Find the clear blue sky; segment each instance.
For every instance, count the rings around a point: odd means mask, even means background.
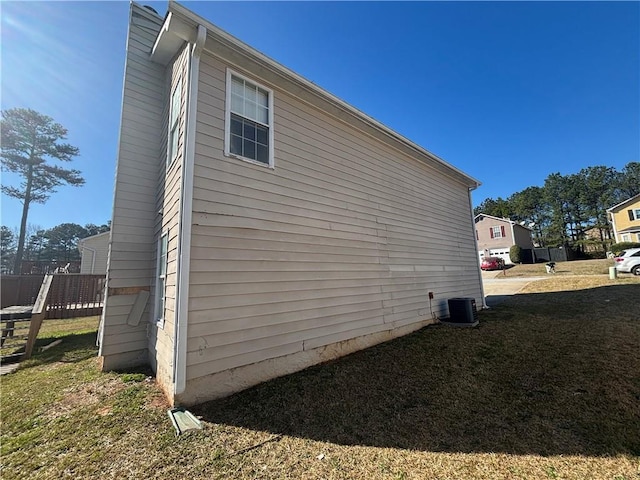
[[[484,183],[473,195],[475,206],[487,198],[506,197],[531,185],[541,186],[549,173],[572,174],[587,166],[604,165],[620,169],[630,161],[640,161],[640,2],[623,2],[184,2],[185,6]],[[110,220],[117,145],[129,2],[123,1],[101,2],[2,2],[1,7],[1,108],[28,107],[50,116],[70,130],[68,140],[82,152],[71,165],[82,171],[87,183],[82,188],[61,187],[48,203],[31,207],[29,223],[46,229],[64,222],[102,224]],[[19,225],[21,203],[2,196],[1,223],[12,228]],[[166,2],[141,2],[152,6],[163,16],[166,10]],[[3,173],[3,183],[13,180]]]

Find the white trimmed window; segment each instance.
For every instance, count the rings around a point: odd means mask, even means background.
[[[179,141],[179,123],[180,111],[182,92],[181,81],[179,80],[171,96],[169,131],[169,138],[167,162],[167,167],[170,166],[178,155]]]
[[[273,91],[227,69],[226,90],[225,155],[237,157],[255,163],[273,167]]]
[[[160,237],[158,244],[157,271],[156,278],[155,301],[155,313],[154,317],[158,327],[163,328],[164,324],[166,297],[166,281],[167,263],[168,241],[168,231]]]
[[[640,220],[640,209],[629,209],[628,212],[629,220],[632,221],[636,220]]]
[[[506,237],[505,233],[505,227],[503,226],[492,226],[494,227],[490,227],[490,238],[502,238]]]

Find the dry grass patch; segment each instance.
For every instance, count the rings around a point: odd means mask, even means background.
[[[594,260],[585,260],[565,262],[557,262],[555,268],[556,272],[556,276],[586,275],[608,275],[609,267],[614,266],[613,259],[596,259]],[[520,277],[547,276],[545,263],[539,263],[535,264],[523,264],[512,266],[503,272],[496,272],[496,276],[502,276],[505,272],[507,277]]]
[[[585,479],[638,480],[640,469],[640,320],[637,307],[640,279],[630,278],[610,283],[606,278],[557,276],[528,286],[523,293],[480,315],[480,328],[464,329],[435,326],[335,361],[269,382],[224,399],[190,409],[203,419],[204,429],[176,438],[160,391],[144,373],[102,374],[97,369],[93,335],[63,335],[63,344],[38,354],[15,373],[2,378],[2,479],[63,478],[316,479]]]

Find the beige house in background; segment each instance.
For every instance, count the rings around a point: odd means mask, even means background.
[[[130,18],[105,304],[99,333],[100,355],[103,370],[150,364],[171,402],[186,405],[202,402],[414,331],[447,314],[447,298],[470,297],[482,305],[483,295],[473,224],[471,193],[478,181],[176,3],[170,2],[165,18],[132,2]]]
[[[102,275],[106,274],[107,266],[109,241],[110,233],[106,232],[79,240],[78,246],[81,256],[80,274],[98,274]]]
[[[640,193],[631,198],[612,207],[607,210],[609,220],[612,226],[614,236],[616,243],[627,242],[640,242]]]
[[[524,249],[533,249],[532,229],[506,218],[500,218],[483,214],[478,214],[475,218],[475,223],[476,237],[478,245],[478,255],[481,261],[483,257],[500,257],[508,264],[512,264],[509,254],[510,249],[513,245],[517,245]]]

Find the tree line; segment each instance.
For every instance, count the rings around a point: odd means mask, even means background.
[[[80,260],[81,256],[78,246],[78,240],[109,231],[110,227],[109,223],[101,225],[89,224],[83,226],[73,223],[64,223],[49,229],[43,229],[31,226],[26,230],[31,230],[27,237],[23,251],[21,262],[35,262],[39,264],[62,265]],[[3,225],[0,229],[0,268],[3,274],[12,272],[16,273],[20,271],[20,266],[15,264],[18,244],[19,232]]]
[[[564,175],[553,173],[546,178],[543,186],[532,186],[513,194],[506,199],[500,198],[488,198],[474,209],[474,215],[484,214],[502,218],[508,218],[532,229],[535,243],[543,247],[553,247],[568,246],[583,252],[588,244],[597,245],[603,253],[614,241],[606,210],[640,193],[640,162],[630,162],[619,171],[612,167],[600,166],[587,167],[574,174]],[[591,230],[595,231],[595,235],[586,235]]]

